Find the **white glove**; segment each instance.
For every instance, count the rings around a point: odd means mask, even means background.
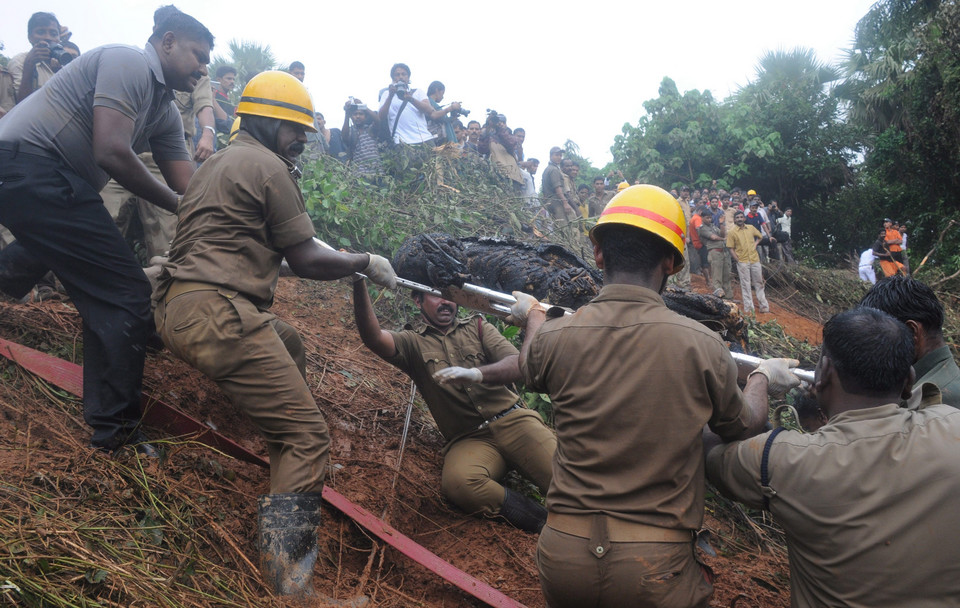
[[[518,327],[524,327],[530,310],[540,305],[540,302],[532,296],[519,291],[515,291],[511,293],[517,301],[511,307],[511,314],[505,320],[509,323]]]
[[[453,383],[457,385],[480,384],[483,380],[483,374],[479,368],[466,368],[453,366],[442,369],[433,374],[434,381],[441,385]]]
[[[369,263],[361,273],[365,275],[373,282],[379,285],[393,289],[397,288],[396,274],[390,263],[385,257],[369,253]]]
[[[768,395],[780,395],[786,393],[787,391],[800,385],[801,381],[791,370],[795,368],[799,365],[799,361],[794,359],[778,358],[770,358],[762,361],[748,376],[748,378],[754,374],[763,374],[768,380]]]

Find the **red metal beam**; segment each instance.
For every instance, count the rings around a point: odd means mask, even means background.
[[[524,606],[488,585],[450,564],[331,488],[324,486],[323,498],[332,506],[392,547],[467,593],[496,608],[525,608]],[[157,399],[143,395],[143,420],[146,425],[162,429],[177,435],[194,435],[195,440],[240,460],[268,468],[269,461],[244,448],[195,419]],[[0,354],[32,373],[76,396],[82,396],[82,368],[77,365],[7,340],[0,338]]]

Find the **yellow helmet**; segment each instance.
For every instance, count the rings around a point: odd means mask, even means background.
[[[277,71],[266,71],[257,75],[248,82],[243,91],[237,110],[238,115],[260,116],[288,121],[304,126],[309,132],[317,132],[314,123],[314,107],[310,96],[305,86],[296,78],[287,72]]]
[[[623,191],[625,189],[631,186],[630,185],[627,181],[623,181],[618,184],[617,188],[617,192]]]
[[[609,201],[589,234],[593,243],[598,245],[604,225],[615,224],[632,226],[655,234],[670,244],[674,251],[675,263],[673,273],[679,272],[684,266],[684,249],[686,240],[687,224],[680,202],[666,191],[656,186],[643,184],[628,187],[617,194]]]
[[[229,137],[229,141],[231,142],[238,136],[241,121],[241,117],[237,116],[233,122],[230,130]]]
[[[753,196],[757,195],[756,191],[752,189],[751,189],[747,191],[747,195],[749,196]]]

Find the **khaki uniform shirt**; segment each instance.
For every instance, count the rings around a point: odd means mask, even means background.
[[[521,368],[527,387],[549,394],[554,405],[558,444],[546,505],[550,512],[574,514],[603,513],[625,520],[671,529],[696,530],[701,527],[704,508],[704,466],[701,433],[705,424],[723,437],[736,438],[746,429],[748,410],[737,382],[737,368],[725,344],[703,325],[670,311],[656,292],[642,287],[616,284],[604,286],[598,296],[571,316],[546,321],[533,339],[529,354]]]
[[[960,523],[956,500],[960,493],[960,410],[938,404],[919,411],[905,410],[895,403],[836,414],[815,434],[784,431],[774,439],[768,462],[771,512],[787,533],[793,606],[893,607],[956,606],[960,601],[960,543],[954,542]],[[764,494],[760,486],[761,457],[768,433],[713,449],[708,456],[707,476],[722,492],[748,505],[761,508]]]
[[[19,92],[23,77],[24,63],[28,52],[24,52],[13,57],[8,64],[7,69],[13,77],[14,91]],[[36,75],[34,89],[39,89],[47,83],[55,74],[49,64],[41,61],[36,66]]]
[[[432,375],[441,369],[452,366],[475,368],[518,355],[517,349],[504,338],[494,326],[484,321],[481,340],[476,317],[459,320],[447,334],[428,324],[421,331],[407,330],[392,333],[398,352],[387,361],[399,368],[414,380],[442,434],[448,443],[475,430],[486,420],[516,404],[520,397],[505,386],[478,384],[466,386],[440,385],[433,381]]]
[[[556,194],[556,189],[559,185],[563,190],[564,182],[564,175],[557,164],[550,162],[544,172],[541,182],[541,197],[546,205],[559,205],[560,201]]]
[[[723,249],[725,246],[725,239],[715,240],[710,239],[709,236],[717,237],[721,237],[721,229],[713,224],[702,224],[698,229],[701,242],[708,250],[719,249]]]
[[[0,111],[0,118],[5,113],[11,110],[16,104],[16,98],[12,75],[7,70],[0,68]]]
[[[745,223],[741,228],[734,225],[728,229],[726,242],[726,246],[734,251],[739,261],[743,263],[760,263],[759,255],[756,248],[756,239],[762,238],[760,232],[753,226]]]
[[[907,407],[913,410],[931,403],[928,395],[936,394],[940,399],[935,403],[943,403],[960,409],[960,370],[954,360],[949,346],[943,346],[929,353],[913,365],[917,377],[911,397],[907,402]],[[939,389],[939,393],[935,393],[932,389],[925,389],[924,384],[930,384]]]
[[[617,193],[605,191],[602,195],[598,196],[595,192],[588,197],[587,202],[589,217],[598,217],[602,212],[606,205],[613,197]]]
[[[304,200],[297,182],[290,172],[291,166],[285,159],[271,151],[242,130],[232,144],[205,161],[191,179],[178,210],[179,222],[168,260],[164,265],[154,297],[159,300],[173,280],[196,281],[217,285],[244,295],[262,311],[272,304],[284,249],[303,242],[315,236],[313,225],[305,210]]]
[[[205,75],[199,80],[192,93],[179,91],[174,91],[176,105],[181,116],[185,139],[192,140],[196,133],[196,116],[204,108],[213,106],[213,95],[209,76]]]

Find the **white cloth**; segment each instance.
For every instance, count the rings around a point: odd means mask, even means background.
[[[533,176],[526,170],[520,167],[520,173],[523,180],[523,199],[526,206],[530,206],[539,205],[539,202]]]
[[[876,278],[875,269],[871,266],[860,266],[858,274],[860,279],[864,281],[868,282],[872,284],[876,284]]]
[[[792,217],[784,215],[777,220],[777,223],[781,230],[792,236],[791,229]]]
[[[907,248],[907,233],[901,233],[901,239],[902,241],[901,246],[902,250],[906,250]]]
[[[862,252],[860,256],[859,265],[861,268],[865,266],[869,266],[870,268],[874,264],[875,258],[874,252],[872,248],[868,248],[868,249]]]
[[[410,99],[400,116],[394,136],[395,143],[420,144],[432,140],[435,136],[430,132],[427,122],[427,117],[414,105],[413,100],[426,101],[428,97],[423,90],[410,88]],[[388,114],[388,127],[392,133],[397,114],[403,102],[396,94],[391,101]],[[389,90],[385,89],[381,94],[379,101],[380,108],[389,95]]]

